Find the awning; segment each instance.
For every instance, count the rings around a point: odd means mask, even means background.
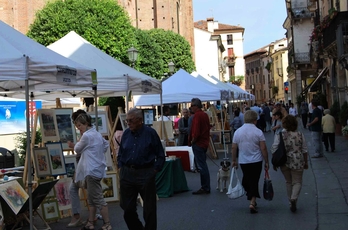
[[[308,91],[310,92],[314,92],[313,87],[320,82],[319,79],[320,79],[327,73],[328,69],[328,67],[325,67],[319,74],[315,79],[314,81],[304,88],[302,92],[301,91],[301,95],[303,95],[307,93]]]

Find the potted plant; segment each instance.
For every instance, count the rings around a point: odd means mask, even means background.
[[[348,125],[347,125],[343,127],[342,130],[342,135],[346,137],[347,139],[348,137]]]

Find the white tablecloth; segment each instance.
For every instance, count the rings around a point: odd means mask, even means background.
[[[190,168],[193,172],[194,168],[194,156],[193,152],[192,147],[186,146],[173,146],[171,147],[166,147],[165,150],[168,151],[188,151],[189,153]]]

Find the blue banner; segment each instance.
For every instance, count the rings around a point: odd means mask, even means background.
[[[26,131],[26,102],[24,101],[0,101],[0,135],[18,133]],[[31,116],[36,114],[36,110],[42,108],[42,102],[40,101],[34,101],[33,103],[29,101],[30,105],[30,112],[29,110],[30,116]]]

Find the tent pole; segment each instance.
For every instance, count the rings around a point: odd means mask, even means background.
[[[97,86],[94,86],[92,87],[94,91],[94,100],[95,118],[96,118],[95,121],[96,130],[99,131],[98,128],[98,110],[97,95]]]
[[[31,140],[30,123],[29,102],[29,85],[28,81],[29,81],[28,61],[28,57],[24,57],[26,58],[25,66],[26,72],[25,86],[26,98],[26,122],[27,142],[27,149],[26,149],[28,160],[28,179],[27,183],[28,185],[29,205],[29,212],[30,226],[30,230],[33,230],[33,214],[32,193],[32,179],[31,158]]]
[[[127,113],[129,109],[128,100],[129,102],[129,76],[127,75],[126,77],[127,81],[126,85],[127,83],[126,98],[125,105],[126,109],[125,112]]]
[[[162,117],[161,122],[161,131],[163,136],[165,137],[168,135],[165,135],[164,125],[163,116],[163,102],[162,93],[163,93],[162,89],[163,81],[161,81],[161,86],[160,97],[160,101],[161,119]],[[167,144],[168,139],[167,141],[167,138],[164,139]]]

